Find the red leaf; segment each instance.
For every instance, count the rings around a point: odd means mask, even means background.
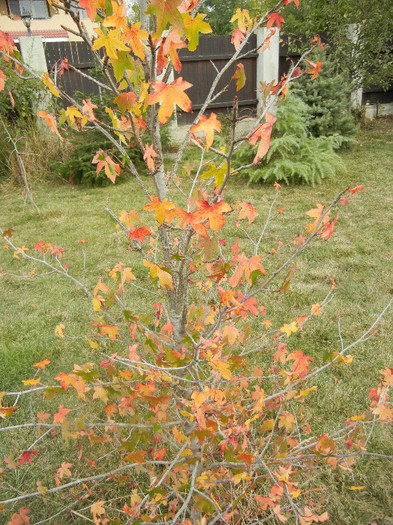
[[[144,226],[139,228],[131,227],[129,230],[129,239],[131,240],[135,239],[139,241],[139,242],[143,242],[145,241],[145,237],[148,236],[152,235],[152,234],[151,230],[147,227]]]
[[[288,355],[287,360],[294,360],[292,368],[292,372],[300,377],[304,377],[308,373],[309,369],[309,362],[313,359],[309,356],[305,356],[301,350],[298,350]]]
[[[21,466],[26,462],[31,465],[32,464],[33,456],[33,455],[36,456],[38,455],[38,451],[34,450],[27,450],[22,453],[19,459],[19,466]]]
[[[363,185],[356,185],[355,187],[348,189],[348,193],[350,193],[352,195],[357,192],[357,191],[365,189]]]
[[[266,26],[267,29],[273,26],[274,24],[280,31],[281,27],[281,24],[286,22],[285,21],[284,18],[278,13],[270,13],[268,16],[268,22]]]

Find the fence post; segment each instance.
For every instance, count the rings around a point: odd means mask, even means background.
[[[40,75],[45,74],[48,70],[42,38],[41,36],[28,36],[19,38],[21,54],[24,62],[36,73]],[[38,90],[35,95],[34,100],[32,100],[32,105],[36,114],[39,110],[47,110],[50,104],[50,95],[44,90]],[[37,119],[37,126],[41,132],[48,133],[49,129],[42,119]]]
[[[28,36],[26,37],[20,37],[19,40],[20,44],[20,48],[23,60],[35,73],[39,74],[43,74],[47,72],[47,66],[43,44],[41,36]]]
[[[265,103],[263,102],[261,93],[259,91],[260,83],[265,82],[269,83],[274,80],[276,83],[279,78],[279,31],[276,27],[274,34],[270,37],[270,45],[265,51],[258,53],[256,68],[257,94],[258,105],[257,110],[259,115],[263,109]],[[259,48],[263,46],[266,38],[270,35],[270,29],[260,28],[256,31],[257,41],[257,47]],[[270,111],[274,113],[276,108],[272,107]]]
[[[353,90],[351,94],[351,99],[353,109],[359,109],[362,105],[363,91],[362,87],[357,86]],[[352,42],[355,47],[358,42],[359,36],[359,32],[360,28],[359,24],[349,24],[347,34],[348,39]],[[363,80],[357,73],[355,80],[357,84],[361,84]]]

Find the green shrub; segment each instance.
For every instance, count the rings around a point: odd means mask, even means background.
[[[338,170],[344,169],[343,160],[333,151],[341,146],[343,138],[338,134],[327,137],[313,137],[309,131],[310,109],[297,95],[289,94],[286,100],[280,104],[277,113],[277,121],[273,127],[271,143],[268,153],[260,165],[241,171],[251,183],[262,181],[268,182],[283,181],[287,183],[305,183],[315,185],[325,178],[334,176]],[[256,155],[257,145],[253,147],[246,145],[235,156],[236,166],[248,165]]]
[[[325,52],[322,55],[313,57],[312,61],[320,60],[323,64],[322,69],[314,80],[310,81],[309,75],[305,75],[296,82],[293,87],[293,92],[305,102],[309,108],[308,117],[308,128],[312,135],[316,137],[338,135],[343,145],[353,143],[357,129],[351,112],[350,89],[349,85],[343,74],[338,73],[336,68]]]

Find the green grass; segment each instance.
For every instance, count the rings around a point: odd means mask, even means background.
[[[275,218],[265,237],[262,252],[267,253],[281,241],[285,243],[309,222],[305,212],[319,203],[328,204],[342,188],[355,184],[363,184],[366,190],[356,193],[349,206],[340,207],[336,231],[329,242],[317,241],[298,258],[296,274],[288,294],[266,294],[259,301],[267,307],[267,317],[278,326],[308,312],[310,305],[323,299],[329,288],[331,276],[336,280],[335,297],[321,317],[313,319],[305,330],[294,335],[288,341],[289,350],[301,349],[312,356],[315,364],[323,363],[324,352],[339,350],[337,315],[341,317],[345,342],[356,340],[373,322],[393,293],[392,274],[393,262],[393,192],[392,187],[393,165],[393,120],[383,119],[369,125],[360,133],[358,145],[342,154],[348,171],[316,188],[305,186],[282,187],[274,212]],[[89,189],[67,186],[44,186],[35,188],[34,197],[43,214],[37,218],[15,189],[0,193],[0,226],[5,229],[11,226],[17,231],[13,237],[17,245],[31,248],[41,239],[65,247],[64,257],[73,275],[81,276],[83,271],[82,258],[79,240],[87,240],[86,284],[92,289],[99,275],[105,276],[106,270],[121,261],[132,267],[137,277],[146,282],[146,269],[129,249],[127,240],[105,212],[106,198],[110,193],[110,206],[116,212],[143,207],[144,199],[132,180],[118,186]],[[47,382],[61,371],[69,370],[76,363],[102,359],[84,340],[58,339],[53,332],[58,323],[66,324],[66,334],[82,337],[88,332],[93,310],[82,292],[66,279],[52,276],[25,279],[6,276],[0,278],[0,391],[24,388],[20,380],[33,377],[32,364],[48,357],[53,364],[41,374]],[[331,368],[314,383],[320,388],[309,400],[317,432],[335,429],[348,417],[361,412],[368,406],[367,391],[378,383],[378,370],[392,365],[393,347],[391,340],[392,311],[381,322],[375,337],[352,352],[355,356],[352,365]],[[320,477],[320,486],[324,488],[332,524],[354,523],[367,524],[376,519],[380,525],[393,518],[393,489],[391,485],[391,462],[370,459],[361,462],[352,473],[337,470]],[[260,217],[250,229],[251,236],[263,224],[275,191],[270,185],[247,185],[240,179],[234,181],[225,198],[233,205],[238,201],[250,201],[259,209]],[[377,431],[369,450],[393,455],[393,436],[387,427]],[[34,267],[22,261],[13,261],[11,252],[0,250],[0,269],[15,273]],[[133,288],[132,303],[143,312],[153,300]],[[228,243],[246,235],[232,227],[227,233]],[[284,253],[263,261],[267,269],[273,269]],[[347,488],[352,485],[367,485],[362,492],[352,492]],[[282,216],[277,216],[276,210],[282,206],[286,208]],[[7,448],[0,445],[0,458]],[[22,490],[23,480],[17,486]]]

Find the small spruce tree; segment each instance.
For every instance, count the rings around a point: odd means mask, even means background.
[[[274,126],[269,151],[260,165],[242,171],[251,182],[263,181],[267,182],[282,181],[286,183],[306,183],[314,185],[326,177],[333,177],[337,171],[344,168],[343,160],[333,151],[341,146],[341,137],[335,133],[328,137],[322,136],[316,137],[311,134],[309,126],[312,119],[312,109],[295,94],[289,94],[286,100],[280,104],[277,114],[277,121]],[[257,146],[251,148],[248,146],[240,151],[235,158],[239,166],[251,163],[256,152]]]
[[[350,95],[351,91],[348,82],[343,74],[338,72],[333,62],[329,58],[326,53],[316,58],[323,63],[321,74],[311,82],[308,76],[302,76],[294,87],[294,93],[304,101],[309,108],[308,117],[308,129],[314,137],[329,136],[335,135],[339,139],[338,146],[347,145],[353,142],[356,131],[356,127],[351,111]]]

